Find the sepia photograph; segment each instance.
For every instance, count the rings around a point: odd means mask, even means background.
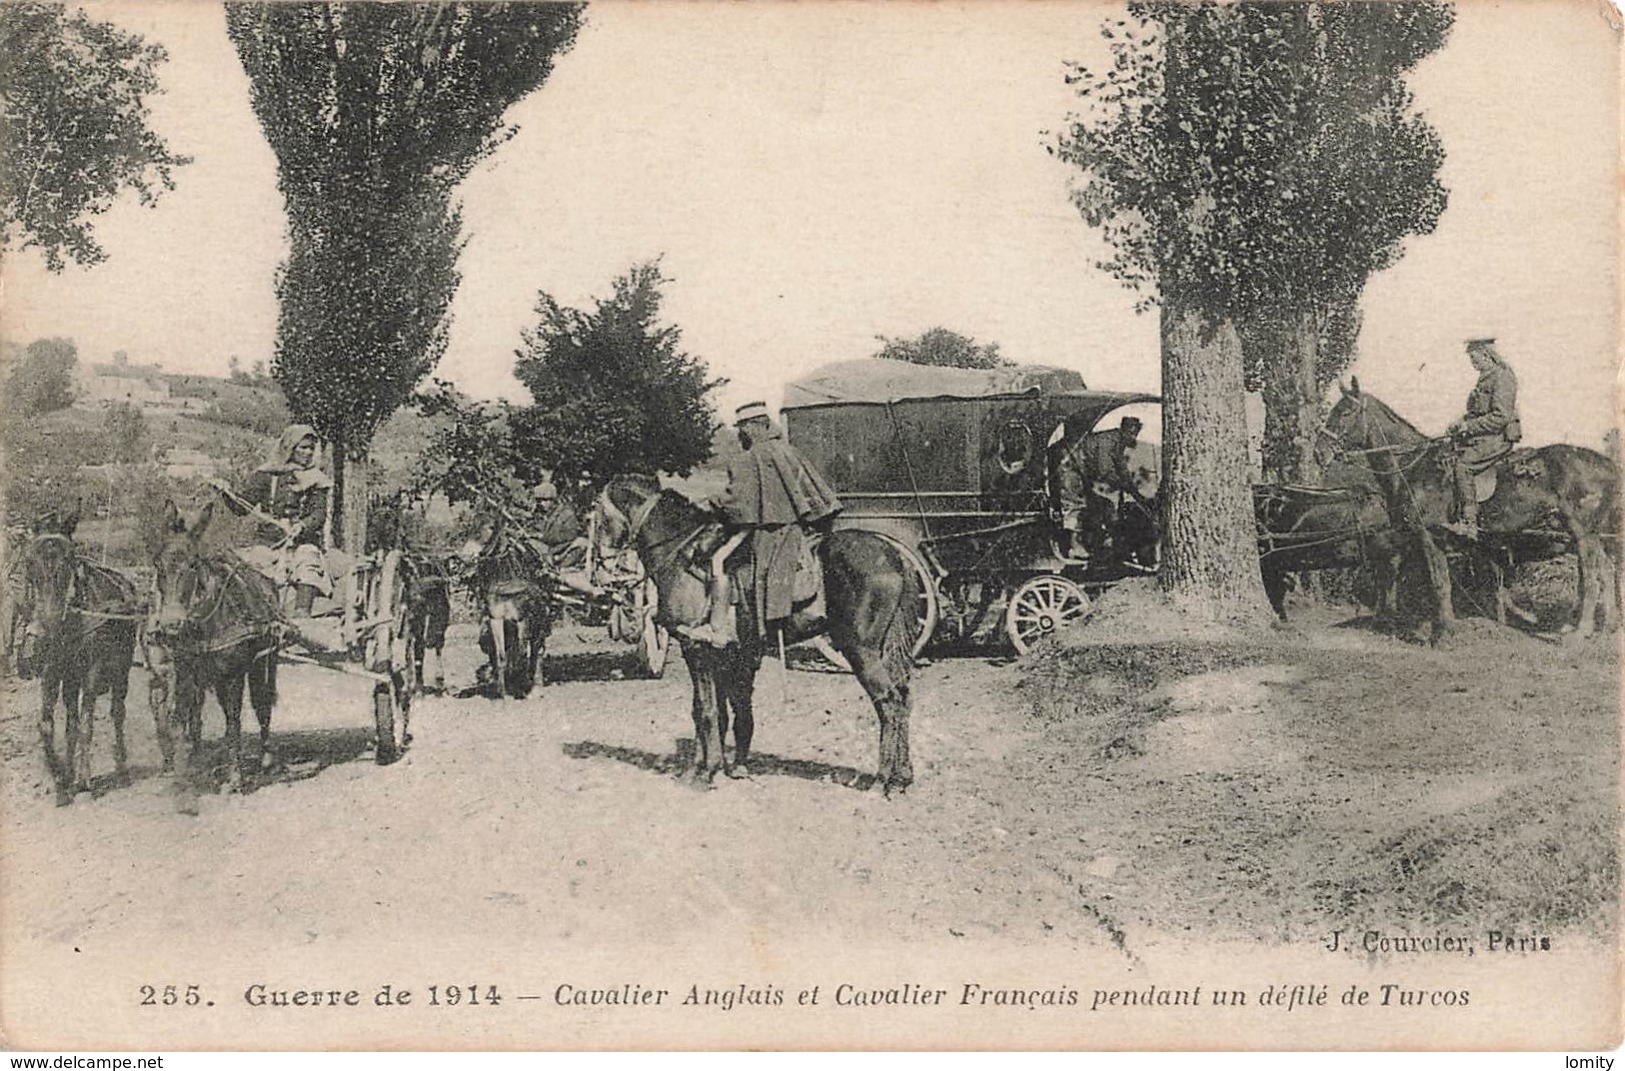
[[[502,3],[359,0],[0,2],[0,36],[0,1045],[17,1052],[710,1050],[1611,1051],[1620,1046],[1620,10],[1605,0],[1032,0]]]

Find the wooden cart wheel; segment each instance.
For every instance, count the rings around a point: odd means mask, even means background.
[[[918,552],[900,540],[883,532],[873,532],[895,548],[917,580],[919,591],[915,607],[918,626],[918,632],[911,650],[911,658],[918,659],[932,639],[940,616],[940,598],[935,575]],[[810,641],[824,659],[840,669],[849,671],[851,667],[846,659],[833,645],[825,635],[819,635]]]
[[[653,580],[645,580],[634,589],[632,605],[632,620],[638,622],[638,661],[647,676],[652,679],[661,679],[669,655],[670,637],[668,630],[655,621],[654,616],[658,601],[658,591]]]
[[[1006,632],[1017,653],[1026,653],[1031,645],[1066,623],[1086,617],[1090,607],[1089,596],[1076,584],[1060,575],[1041,575],[1030,579],[1017,588],[1010,600],[1006,613]]]
[[[384,765],[394,763],[409,740],[410,694],[405,675],[408,667],[406,607],[406,577],[401,551],[387,552],[369,578],[365,602],[366,619],[370,624],[363,644],[365,669],[386,675],[389,679],[375,683],[373,700],[377,764]]]

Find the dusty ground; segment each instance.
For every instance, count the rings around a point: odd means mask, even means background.
[[[175,787],[161,774],[139,668],[129,726],[135,781],[54,807],[39,758],[32,683],[7,682],[0,736],[5,852],[0,888],[6,950],[42,958],[138,934],[158,944],[220,933],[253,948],[375,947],[402,940],[664,949],[722,938],[802,937],[852,946],[947,941],[991,949],[1078,950],[1126,957],[1180,934],[1263,943],[1310,941],[1344,925],[1505,927],[1604,940],[1612,931],[1617,882],[1618,665],[1611,639],[1567,646],[1480,624],[1435,651],[1376,633],[1346,615],[1320,611],[1261,642],[1048,646],[1017,662],[983,656],[943,658],[918,671],[913,736],[917,787],[896,801],[862,789],[876,757],[876,720],[849,676],[765,665],[753,777],[702,791],[676,775],[689,738],[687,675],[675,659],[663,681],[632,680],[630,658],[595,631],[562,626],[549,668],[557,681],[523,702],[446,695],[417,702],[409,755],[391,768],[371,762],[366,687],[310,668],[286,668],[272,739],[277,767],[238,796],[206,794],[196,817],[177,813]],[[463,631],[447,655],[453,689],[472,682],[472,637]],[[96,736],[97,771],[112,770],[106,723]],[[205,734],[218,740],[222,724],[211,703]]]

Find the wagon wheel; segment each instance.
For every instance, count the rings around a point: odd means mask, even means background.
[[[896,550],[916,579],[919,589],[915,607],[918,632],[911,650],[911,658],[918,659],[931,640],[940,616],[940,602],[935,575],[918,552],[903,542],[885,533],[874,532]],[[822,657],[842,670],[850,670],[850,665],[824,634],[810,641]]]
[[[388,678],[374,684],[373,708],[376,742],[375,754],[378,765],[394,763],[409,741],[410,694],[405,675],[408,664],[407,640],[406,575],[401,551],[394,550],[386,553],[377,567],[368,571],[365,610],[368,631],[363,642],[364,668]]]
[[[658,590],[652,580],[644,580],[633,591],[631,620],[637,622],[638,663],[650,679],[662,678],[669,653],[670,637],[668,630],[654,619],[658,601]]]
[[[1006,632],[1017,653],[1024,654],[1034,642],[1053,632],[1063,624],[1086,616],[1090,607],[1089,596],[1076,584],[1060,575],[1040,575],[1027,580],[1012,595],[1006,613]]]

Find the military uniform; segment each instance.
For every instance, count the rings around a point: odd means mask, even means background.
[[[1117,503],[1097,489],[1100,484],[1121,494],[1137,494],[1136,482],[1128,464],[1128,450],[1137,437],[1138,427],[1132,437],[1127,429],[1119,427],[1085,435],[1076,440],[1063,453],[1059,469],[1058,494],[1063,528],[1077,538],[1085,538],[1091,555],[1103,552],[1117,521]],[[1086,531],[1085,518],[1091,521]]]
[[[735,638],[729,624],[725,562],[742,540],[749,538],[752,551],[740,576],[740,594],[757,635],[766,635],[769,624],[790,617],[796,605],[796,578],[807,555],[806,530],[825,523],[843,508],[834,490],[805,457],[784,439],[782,430],[771,423],[764,403],[754,402],[740,407],[735,420],[749,446],[728,460],[728,488],[719,506],[734,535],[713,553],[710,613],[704,625],[679,627],[678,633],[722,647]]]
[[[1491,346],[1492,339],[1469,342],[1469,352],[1487,354],[1491,364],[1480,372],[1478,381],[1468,396],[1465,417],[1451,425],[1450,434],[1456,446],[1455,478],[1458,512],[1462,529],[1469,535],[1476,535],[1478,514],[1475,483],[1477,474],[1492,468],[1507,455],[1521,438],[1521,427],[1517,413],[1517,380],[1512,370],[1502,362]]]

